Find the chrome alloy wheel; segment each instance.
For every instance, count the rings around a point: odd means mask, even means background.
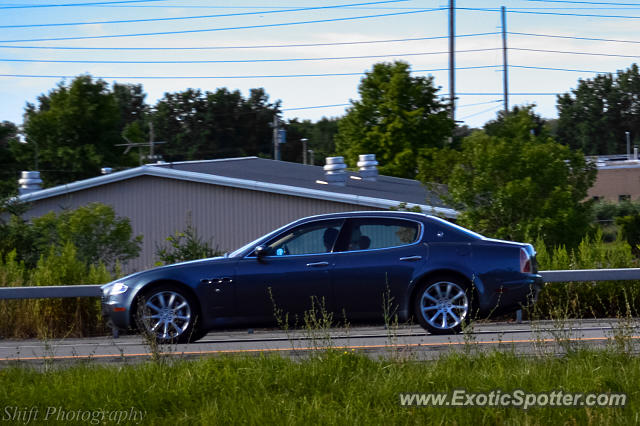
[[[143,323],[147,331],[158,338],[165,340],[175,339],[182,335],[187,329],[191,323],[192,317],[191,308],[187,299],[182,295],[176,292],[167,290],[162,290],[150,295],[145,301],[142,317]]]
[[[420,300],[420,304],[421,314],[426,322],[433,328],[441,330],[448,330],[453,329],[461,325],[468,313],[469,309],[469,301],[465,290],[459,285],[453,282],[445,281],[439,281],[432,284],[425,289]]]

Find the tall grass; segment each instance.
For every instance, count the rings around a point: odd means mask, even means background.
[[[194,361],[176,360],[114,367],[88,364],[43,372],[25,368],[9,368],[0,373],[0,406],[41,407],[57,406],[67,410],[127,410],[133,407],[144,412],[144,424],[409,424],[582,424],[605,425],[636,424],[640,407],[640,358],[613,352],[576,352],[561,358],[552,357],[522,358],[510,353],[476,354],[472,355],[452,354],[430,362],[401,361],[388,359],[374,360],[362,355],[329,350],[323,356],[294,360],[273,356],[247,357],[218,357]],[[627,406],[614,408],[545,406],[528,409],[490,406],[478,407],[407,407],[400,404],[399,393],[449,393],[460,388],[472,393],[497,391],[510,392],[520,389],[528,393],[544,393],[560,390],[566,393],[627,393]]]
[[[637,316],[640,305],[640,281],[587,281],[585,282],[547,283],[544,288],[534,309],[537,316],[543,319],[560,315],[571,318]],[[568,250],[563,246],[547,249],[543,240],[538,240],[535,245],[540,270],[565,270],[588,269],[625,268],[638,267],[638,259],[634,257],[630,245],[619,236],[614,242],[605,242],[602,234],[599,230],[595,235],[585,237],[576,250]]]
[[[13,337],[22,338],[36,337],[45,338],[68,336],[88,336],[106,332],[101,316],[99,298],[72,298],[66,299],[0,300],[0,336],[7,338]],[[88,266],[78,259],[75,247],[69,243],[58,251],[52,247],[48,253],[40,258],[35,268],[31,269],[26,268],[24,263],[17,261],[15,251],[9,253],[4,259],[0,259],[0,287],[69,285],[80,284],[99,284],[108,282],[113,278],[104,265]]]

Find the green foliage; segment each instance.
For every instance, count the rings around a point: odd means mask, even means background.
[[[359,86],[360,101],[353,101],[345,117],[340,120],[336,137],[336,150],[351,167],[355,167],[359,154],[376,154],[382,174],[415,179],[417,167],[417,154],[421,149],[431,147],[443,147],[450,136],[454,127],[446,107],[438,98],[438,89],[434,85],[432,77],[412,76],[408,63],[397,61],[393,63],[379,63],[374,65],[372,71],[366,73]]]
[[[52,245],[59,252],[70,242],[77,248],[79,261],[91,265],[105,264],[113,271],[123,264],[139,255],[142,242],[142,235],[132,237],[132,229],[128,218],[117,217],[112,207],[99,203],[92,203],[74,210],[58,213],[50,212],[29,222],[20,217],[20,211],[12,210],[8,221],[0,224],[0,254],[5,255],[13,250],[17,251],[17,258],[24,261],[29,268],[34,267],[42,255],[47,254]]]
[[[610,351],[581,351],[562,356],[553,355],[536,357],[517,355],[514,351],[510,353],[493,352],[468,355],[452,353],[432,361],[420,362],[370,358],[363,354],[334,351],[310,359],[288,358],[277,356],[218,356],[164,363],[134,363],[116,366],[90,363],[55,369],[8,367],[0,377],[0,399],[20,407],[35,407],[40,410],[40,420],[53,402],[69,413],[103,410],[142,411],[141,424],[155,425],[172,424],[325,425],[441,425],[596,425],[607,426],[635,424],[640,406],[637,389],[640,378],[640,357]],[[519,389],[529,394],[560,392],[564,394],[591,393],[626,393],[626,406],[611,407],[563,406],[553,403],[530,408],[489,404],[456,407],[430,406],[402,406],[399,399],[400,393],[419,392],[451,395],[463,388],[468,395],[493,392],[510,393]],[[129,417],[127,424],[137,423]]]
[[[63,299],[9,300],[0,302],[0,316],[3,320],[0,324],[0,336],[25,338],[30,337],[47,338],[69,336],[86,336],[106,332],[100,313],[100,301],[96,298]],[[79,259],[77,248],[68,241],[60,250],[53,246],[39,258],[34,268],[28,268],[23,261],[18,261],[15,249],[0,259],[0,287],[68,285],[83,284],[101,284],[109,282],[114,278],[103,264],[88,265]]]
[[[261,89],[251,89],[249,97],[245,99],[238,90],[231,92],[224,87],[212,92],[203,92],[199,90],[189,89],[183,92],[167,93],[157,103],[151,117],[158,140],[167,142],[156,149],[167,161],[196,160],[242,156],[249,155],[267,154],[271,152],[272,131],[271,124],[280,107],[279,101],[270,104],[268,95]]]
[[[133,156],[125,156],[115,145],[123,142],[121,135],[121,113],[117,99],[109,89],[108,84],[101,80],[94,80],[88,74],[76,78],[66,86],[63,81],[47,95],[41,95],[38,99],[38,105],[28,104],[26,108],[24,128],[27,141],[17,155],[20,163],[31,165],[37,170],[42,170],[42,177],[46,186],[50,186],[95,176],[100,173],[100,168],[107,165],[114,167],[136,164]]]
[[[456,156],[446,150],[431,156],[434,160],[421,163],[421,178],[427,182],[442,176],[446,170],[440,159],[445,158],[449,160],[448,194],[443,194],[443,199],[460,210],[459,223],[488,236],[522,241],[539,234],[551,245],[566,244],[571,247],[576,246],[588,230],[590,222],[589,205],[582,202],[595,178],[596,170],[594,165],[586,161],[584,156],[556,142],[541,129],[531,107],[523,107],[502,118],[500,123],[492,123],[489,130],[477,131],[463,140],[460,153]]]
[[[63,247],[68,242],[72,242],[78,250],[79,259],[88,264],[94,265],[101,263],[114,267],[118,263],[122,264],[138,256],[140,251],[143,237],[139,235],[133,238],[129,218],[117,217],[112,207],[99,203],[92,203],[70,211],[66,211],[57,215],[51,212],[33,220],[34,233],[38,236],[36,247],[40,250],[52,243],[59,247]]]
[[[616,223],[619,227],[621,235],[627,242],[631,246],[633,251],[636,256],[640,256],[640,214],[636,212],[636,214],[619,217],[616,218]]]
[[[601,74],[591,79],[579,80],[577,88],[557,98],[557,105],[559,114],[557,136],[559,141],[573,148],[582,150],[585,154],[594,155],[614,154],[626,152],[626,141],[625,132],[629,130],[634,144],[640,143],[640,115],[639,111],[640,101],[640,75],[637,64],[633,64],[629,69],[618,71],[616,76],[609,74]]]
[[[541,319],[553,318],[559,315],[576,318],[595,317],[600,318],[634,316],[640,315],[640,281],[608,281],[606,282],[586,282],[552,283],[546,284],[534,309]],[[540,270],[566,270],[589,269],[626,268],[638,267],[638,259],[634,257],[630,244],[620,238],[613,243],[605,243],[602,233],[599,229],[593,236],[586,236],[576,249],[567,250],[565,246],[558,246],[548,249],[543,239],[536,241],[537,257]]]
[[[15,124],[8,121],[0,122],[0,197],[3,197],[16,194],[18,185],[17,183],[20,167],[16,159],[15,151],[20,145],[18,138],[18,128]]]
[[[307,138],[307,150],[313,150],[314,156],[314,164],[323,166],[325,157],[333,156],[335,150],[334,137],[338,130],[338,124],[339,120],[336,118],[323,118],[315,123],[308,120],[300,121],[294,118],[288,121],[284,127],[287,132],[287,142],[280,146],[282,160],[302,163],[303,158],[302,153],[302,147],[301,138]],[[311,162],[311,157],[308,153],[307,159],[309,165]]]
[[[212,248],[212,239],[206,241],[198,234],[197,230],[192,224],[190,218],[187,221],[185,230],[178,232],[166,238],[169,247],[156,246],[156,256],[159,260],[156,265],[171,264],[186,261],[213,257],[223,254],[216,248]]]

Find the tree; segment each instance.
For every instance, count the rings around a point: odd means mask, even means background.
[[[91,177],[98,175],[102,166],[123,166],[135,164],[135,156],[125,156],[115,145],[123,142],[120,125],[121,113],[116,98],[104,80],[94,80],[88,75],[76,77],[69,85],[61,83],[47,95],[41,95],[38,99],[38,105],[27,104],[24,127],[27,143],[19,152],[18,159],[22,163],[33,164],[34,168],[42,171],[42,177],[45,185],[49,186]]]
[[[133,236],[129,218],[117,217],[112,207],[99,203],[93,203],[75,210],[65,211],[59,214],[50,212],[29,222],[19,216],[27,210],[23,204],[15,205],[10,202],[5,202],[1,212],[10,216],[8,220],[0,223],[0,257],[16,249],[18,260],[24,261],[28,268],[34,268],[40,257],[50,252],[52,246],[55,250],[60,250],[70,242],[77,250],[78,259],[88,265],[104,264],[114,270],[117,264],[123,264],[139,255],[143,236]]]
[[[193,226],[190,213],[189,212],[185,230],[178,232],[166,238],[169,246],[163,246],[156,244],[156,256],[159,260],[156,264],[157,266],[192,260],[214,257],[223,254],[217,247],[213,249],[213,244],[212,239],[204,240],[198,233],[197,229]]]
[[[449,164],[448,194],[444,198],[462,212],[458,219],[460,223],[488,236],[522,241],[542,237],[550,245],[564,244],[575,247],[587,231],[590,223],[590,212],[588,203],[583,202],[596,176],[595,166],[580,153],[554,141],[548,134],[530,107],[524,107],[502,116],[498,122],[489,123],[484,130],[475,132],[462,141],[461,151],[455,156],[448,156]],[[423,170],[423,177],[428,180],[429,174]]]
[[[221,88],[214,92],[203,92],[199,90],[189,89],[183,92],[167,93],[158,102],[152,115],[152,119],[157,138],[167,143],[157,147],[167,161],[195,160],[264,154],[268,156],[271,150],[272,132],[271,124],[279,109],[279,102],[269,104],[268,97],[263,89],[251,89],[249,97],[245,99],[238,90],[231,92],[225,88]]]
[[[17,184],[19,173],[21,168],[17,161],[15,152],[19,145],[18,135],[19,129],[14,123],[7,121],[2,121],[0,125],[0,197],[5,197],[10,195],[14,195],[17,191],[18,184]]]
[[[607,74],[597,75],[594,79],[579,80],[577,88],[568,93],[558,96],[557,105],[559,116],[557,126],[557,137],[559,141],[575,149],[579,149],[588,155],[601,155],[622,153],[626,152],[626,137],[625,132],[629,131],[635,144],[640,143],[640,76],[637,64],[633,64],[630,68],[624,71],[618,71],[617,75]]]
[[[380,164],[380,173],[409,178],[416,177],[417,162],[416,158],[419,151],[427,147],[443,147],[452,133],[454,125],[444,104],[437,97],[438,88],[434,86],[432,77],[411,76],[410,68],[407,63],[397,61],[393,63],[379,63],[362,79],[358,89],[361,100],[351,101],[352,105],[340,121],[336,138],[336,151],[345,157],[347,163],[354,168],[359,154],[375,154]]]
[[[303,159],[303,145],[300,140],[307,138],[307,150],[313,150],[314,164],[320,165],[324,164],[324,158],[334,155],[335,149],[334,138],[337,132],[339,118],[328,118],[324,117],[315,123],[309,120],[300,120],[296,118],[288,120],[283,127],[286,129],[286,143],[280,145],[282,160],[302,163]],[[311,156],[308,152],[307,158],[308,164],[311,164]]]

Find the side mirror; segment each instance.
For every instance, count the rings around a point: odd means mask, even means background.
[[[259,260],[267,254],[267,247],[266,247],[262,245],[255,246],[254,253]]]

